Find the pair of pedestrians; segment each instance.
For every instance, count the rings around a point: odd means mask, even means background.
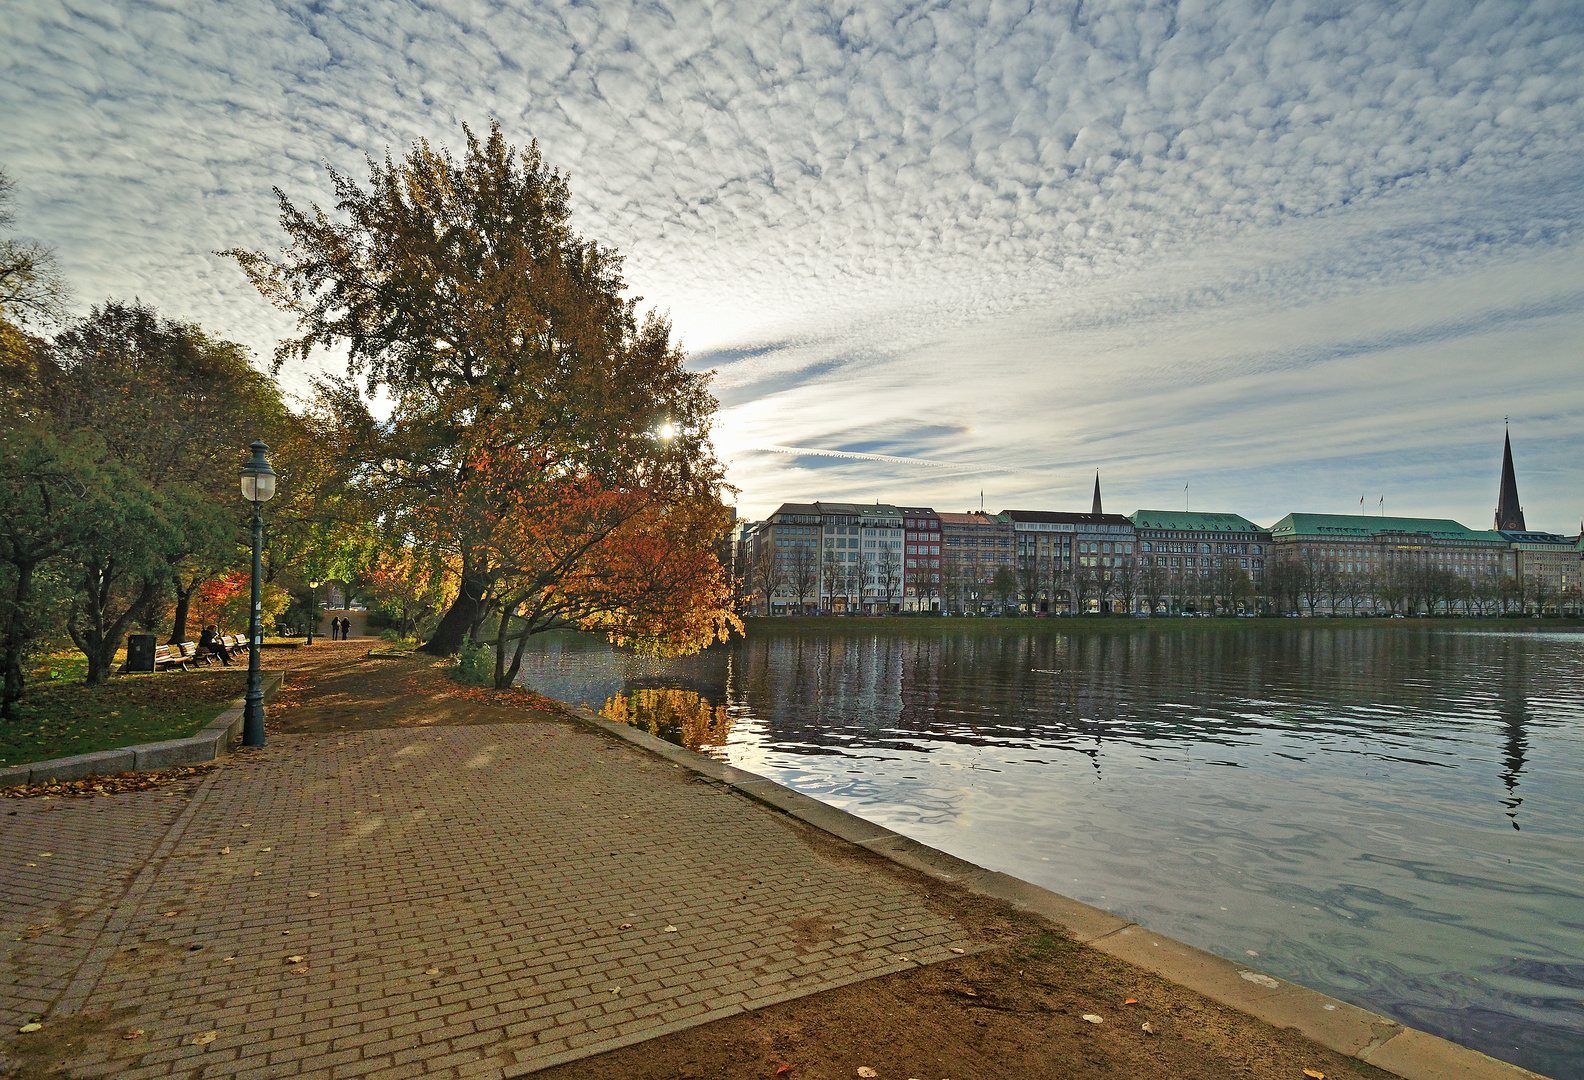
[[[348,640],[350,629],[350,621],[339,617],[334,617],[331,622],[331,635],[332,640]]]

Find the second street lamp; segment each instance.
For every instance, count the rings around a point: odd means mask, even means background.
[[[260,657],[262,634],[261,579],[262,573],[262,505],[275,495],[276,476],[266,457],[267,444],[256,440],[249,447],[252,456],[240,472],[242,498],[252,504],[252,555],[251,600],[249,627],[249,675],[244,705],[243,746],[262,747],[265,743]]]
[[[312,646],[317,620],[317,598],[316,591],[321,582],[314,580],[308,582],[310,589],[310,603],[307,636],[307,644]]]

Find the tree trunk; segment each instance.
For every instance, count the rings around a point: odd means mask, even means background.
[[[417,650],[438,657],[447,657],[459,653],[474,627],[483,617],[483,599],[489,586],[471,552],[465,552],[458,595],[446,612],[429,640]]]
[[[21,698],[25,686],[22,662],[24,649],[28,636],[26,624],[27,606],[31,600],[34,563],[14,563],[17,574],[8,616],[0,643],[0,657],[4,666],[4,686],[0,701],[0,719],[15,720],[14,704]]]
[[[178,572],[171,577],[176,597],[171,634],[167,641],[168,645],[177,645],[187,640],[186,633],[186,626],[190,608],[191,598],[197,587],[196,581],[184,588],[181,576]]]

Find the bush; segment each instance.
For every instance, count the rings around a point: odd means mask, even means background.
[[[453,678],[465,684],[484,687],[494,687],[494,647],[488,644],[465,643],[451,672]]]

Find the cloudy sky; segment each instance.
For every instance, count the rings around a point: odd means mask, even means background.
[[[1584,5],[1557,3],[942,2],[530,3],[513,0],[166,3],[31,0],[9,6],[0,58],[0,163],[17,183],[18,232],[54,246],[80,303],[135,295],[267,354],[288,326],[214,249],[280,246],[270,187],[302,200],[325,198],[324,163],[362,175],[362,158],[424,138],[451,146],[492,117],[572,174],[580,228],[625,251],[632,290],[671,315],[697,366],[714,369],[723,409],[717,440],[748,516],[786,499],[876,499],[941,507],[1085,509],[1096,468],[1112,511],[1183,506],[1236,511],[1268,524],[1288,511],[1357,512],[1360,498],[1391,513],[1448,515],[1487,528],[1495,501],[1503,415],[1510,415],[1530,527],[1575,528],[1584,510],[1584,131]]]

